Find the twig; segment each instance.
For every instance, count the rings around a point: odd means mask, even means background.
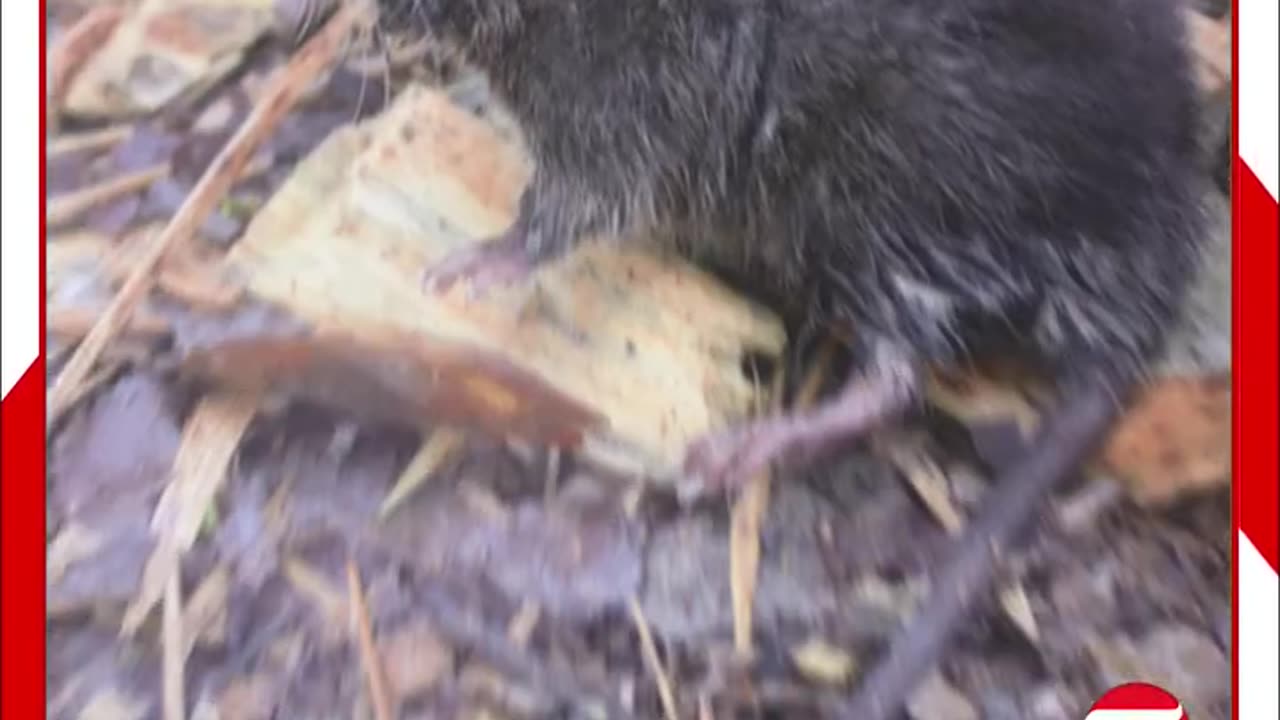
[[[96,308],[75,307],[48,308],[46,316],[46,329],[48,334],[69,342],[78,341],[90,332],[101,313]],[[146,312],[138,312],[131,317],[122,331],[143,340],[155,340],[170,335],[173,329],[172,324],[165,318]]]
[[[678,711],[669,675],[664,667],[660,658],[650,629],[637,598],[632,597],[629,601],[630,610],[640,641],[642,654],[655,681],[667,720],[679,720]]]
[[[885,657],[863,683],[857,694],[840,711],[838,716],[852,720],[889,720],[897,717],[911,693],[944,653],[961,620],[965,618],[979,597],[990,588],[998,555],[1028,526],[1048,494],[1067,477],[1091,448],[1098,444],[1121,409],[1114,395],[1096,387],[1067,399],[1038,441],[1032,444],[1020,460],[1008,468],[994,486],[988,502],[957,545],[954,555],[943,565],[927,605],[894,638]]]
[[[253,111],[214,160],[163,231],[153,239],[130,276],[84,341],[70,358],[49,393],[49,411],[51,416],[58,413],[89,374],[103,350],[151,288],[156,267],[168,251],[192,237],[209,213],[237,179],[259,146],[322,70],[332,63],[357,15],[356,3],[343,3],[320,32],[311,39],[273,79]]]
[[[133,124],[121,124],[90,131],[66,135],[49,140],[46,149],[46,158],[52,159],[64,155],[84,151],[95,151],[108,149],[127,139],[133,132]]]
[[[170,166],[166,163],[139,171],[119,176],[94,186],[50,198],[47,204],[46,215],[46,223],[51,226],[63,225],[77,218],[82,214],[96,206],[137,192],[144,189],[170,173]]]
[[[392,704],[385,674],[376,650],[368,610],[358,572],[353,561],[348,559],[346,568],[351,611],[364,671],[368,684],[376,720],[393,720]]]
[[[180,566],[177,562],[171,566],[166,583],[162,619],[163,638],[162,642],[163,666],[163,700],[165,720],[184,720],[185,714],[184,679],[185,675],[185,649],[181,593]]]
[[[124,368],[126,363],[120,359],[98,368],[79,388],[79,392],[71,399],[68,409],[75,409],[83,400],[91,395],[104,384],[115,376]],[[50,421],[51,426],[56,425],[59,418],[55,418]]]

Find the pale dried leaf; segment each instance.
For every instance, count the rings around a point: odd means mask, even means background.
[[[1001,606],[1006,615],[1032,644],[1037,644],[1041,641],[1039,627],[1025,589],[1021,582],[1015,582],[1000,592],[999,598]]]
[[[158,544],[147,564],[138,594],[124,616],[123,629],[126,634],[134,634],[163,594],[168,577],[194,543],[213,499],[225,481],[231,460],[256,410],[257,401],[250,397],[231,395],[211,395],[201,401],[186,424],[181,444],[174,462],[173,477],[156,507],[151,526]]]
[[[849,653],[819,638],[813,638],[791,649],[792,660],[801,674],[810,680],[821,684],[835,686],[844,686],[852,679],[857,669],[856,661]]]
[[[463,447],[465,436],[460,432],[451,428],[438,428],[430,433],[402,472],[385,499],[379,513],[381,517],[385,517],[393,512],[426,480],[454,457]]]

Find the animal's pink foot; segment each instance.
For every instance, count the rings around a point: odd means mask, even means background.
[[[705,436],[693,444],[687,452],[684,468],[685,482],[678,491],[688,500],[716,490],[736,490],[763,470],[774,460],[803,444],[802,439],[792,429],[793,424],[785,416],[748,424],[741,427]]]
[[[522,250],[503,242],[488,242],[472,247],[457,251],[424,272],[422,280],[425,291],[442,294],[460,281],[467,281],[472,292],[479,294],[494,288],[518,283],[529,275],[532,265]]]

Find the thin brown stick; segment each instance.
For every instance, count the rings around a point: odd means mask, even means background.
[[[132,124],[121,124],[95,130],[66,135],[50,139],[46,147],[46,157],[52,159],[64,155],[84,151],[99,151],[108,149],[122,142],[132,134],[133,128]]]
[[[82,338],[91,330],[100,315],[99,309],[84,307],[61,307],[48,309],[46,316],[46,329],[48,334],[72,343]],[[135,337],[150,340],[167,336],[173,331],[172,324],[164,318],[148,312],[138,312],[131,318],[122,331]]]
[[[185,650],[180,574],[180,566],[175,562],[170,570],[166,583],[162,616],[163,696],[164,720],[185,720],[185,697],[184,688],[185,666]]]
[[[333,62],[357,16],[357,3],[343,3],[320,32],[315,35],[270,82],[253,111],[211,164],[164,230],[153,239],[130,276],[97,323],[71,357],[49,393],[49,413],[57,415],[89,374],[106,346],[127,322],[130,315],[151,288],[156,267],[169,250],[191,238],[217,203],[237,180],[257,149],[318,75]]]
[[[364,671],[369,686],[369,690],[376,720],[392,720],[393,716],[391,696],[385,674],[375,646],[368,610],[357,568],[352,560],[348,559],[346,568],[351,611]]]
[[[94,207],[143,190],[170,173],[170,166],[166,163],[138,171],[122,175],[93,186],[50,198],[46,208],[46,223],[52,227],[68,223]]]
[[[643,611],[637,599],[633,597],[629,601],[629,609],[640,640],[642,654],[655,681],[667,720],[679,720],[678,711],[669,675],[658,654],[656,645]]]

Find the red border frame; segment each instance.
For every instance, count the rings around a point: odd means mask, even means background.
[[[45,558],[46,519],[45,504],[46,487],[45,410],[46,377],[44,340],[46,336],[45,297],[45,192],[39,193],[39,298],[33,298],[39,309],[39,348],[37,357],[0,404],[0,718],[22,719],[44,717],[46,713]],[[39,96],[31,100],[39,109],[39,155],[39,183],[42,190],[46,184],[45,165],[46,103],[44,95],[47,64],[45,0],[39,0]],[[6,238],[9,243],[23,238]]]
[[[1275,570],[1278,566],[1277,515],[1280,511],[1280,458],[1276,447],[1280,409],[1280,338],[1280,250],[1276,202],[1238,156],[1238,11],[1232,0],[1232,81],[1233,353],[1233,473],[1233,527],[1244,531]],[[0,405],[0,601],[0,718],[37,718],[45,713],[45,546],[45,316],[44,193],[40,195],[39,327],[41,343],[39,356]],[[1239,714],[1238,657],[1238,532],[1232,535],[1233,718]],[[46,118],[43,80],[47,73],[45,1],[40,0],[40,98],[35,98],[40,114],[40,186],[45,186],[45,146]]]

